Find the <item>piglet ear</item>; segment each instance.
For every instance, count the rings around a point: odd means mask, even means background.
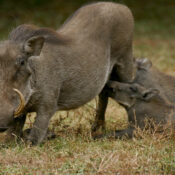
[[[138,59],[136,60],[138,68],[138,69],[149,70],[152,66],[152,62],[147,58],[141,58],[143,59]]]
[[[32,56],[39,56],[43,47],[45,39],[43,38],[45,37],[39,36],[35,36],[33,37],[32,37],[25,42],[24,45],[24,52],[31,55]]]
[[[153,88],[149,89],[142,93],[142,99],[146,101],[152,100],[151,99],[155,96],[157,95],[161,92],[157,89],[151,89]]]

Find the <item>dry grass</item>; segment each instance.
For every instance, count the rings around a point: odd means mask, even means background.
[[[143,139],[121,140],[107,140],[107,139],[96,141],[84,136],[77,136],[70,132],[68,137],[66,132],[59,138],[48,142],[43,145],[35,147],[28,147],[22,144],[21,145],[15,144],[9,145],[4,148],[1,146],[0,161],[0,170],[1,174],[121,174],[125,175],[134,174],[175,174],[175,153],[174,148],[175,144],[172,138],[161,135],[154,135],[146,133],[141,133]]]

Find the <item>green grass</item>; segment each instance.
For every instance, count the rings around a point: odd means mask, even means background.
[[[92,140],[90,129],[95,116],[96,101],[94,100],[79,109],[68,112],[60,112],[56,113],[51,122],[51,127],[55,132],[58,138],[46,142],[40,146],[32,147],[27,146],[23,142],[19,143],[14,141],[7,143],[5,141],[6,134],[0,134],[0,174],[5,175],[21,175],[25,174],[30,175],[37,174],[56,175],[93,174],[108,174],[124,175],[137,174],[166,174],[175,175],[175,139],[174,135],[158,134],[138,131],[138,137],[131,140],[116,140],[112,139]],[[120,1],[126,3],[132,8],[136,21],[134,44],[134,53],[135,57],[147,57],[152,60],[154,66],[169,74],[175,75],[175,26],[174,3],[168,0],[166,4],[161,1],[158,3],[146,3],[146,1],[140,1],[135,4],[128,1]],[[78,1],[77,3],[60,1],[61,3],[54,2],[48,5],[48,3],[40,5],[34,4],[41,1],[33,1],[29,4],[16,6],[11,2],[13,4],[3,4],[0,11],[1,15],[0,26],[0,38],[6,38],[9,31],[14,27],[22,23],[34,23],[41,26],[47,26],[57,28],[71,12],[80,6],[84,1]],[[127,118],[126,111],[116,103],[111,100],[106,113],[106,124],[107,130],[120,129],[127,126]],[[30,120],[27,120],[26,128],[30,125]],[[49,8],[46,13],[46,7]],[[34,8],[36,10],[31,13]]]

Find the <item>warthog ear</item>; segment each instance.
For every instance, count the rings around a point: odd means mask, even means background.
[[[36,36],[32,37],[25,42],[24,46],[24,50],[26,53],[31,55],[32,56],[39,56],[41,52],[42,48],[44,44],[45,39],[43,38],[45,37],[39,36]]]
[[[143,59],[138,59],[136,60],[138,68],[138,69],[149,70],[150,67],[152,67],[152,62],[147,58],[141,58]]]
[[[142,95],[142,99],[146,101],[152,100],[151,99],[155,96],[157,95],[161,92],[157,89],[151,89],[153,88],[149,89],[143,92]]]

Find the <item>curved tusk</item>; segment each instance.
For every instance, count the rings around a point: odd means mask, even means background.
[[[14,117],[16,117],[20,115],[23,111],[25,106],[25,100],[23,95],[19,90],[14,88],[13,90],[17,93],[20,99],[20,104],[17,109],[16,109],[14,113]]]

